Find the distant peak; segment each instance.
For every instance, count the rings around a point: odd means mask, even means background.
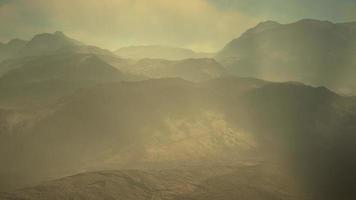
[[[277,22],[269,20],[268,21],[260,22],[258,25],[251,29],[246,32],[249,34],[255,34],[259,33],[272,29],[276,27],[281,26],[281,24]]]
[[[321,25],[325,25],[329,26],[335,24],[329,21],[324,20],[323,22],[323,20],[311,19],[305,18],[307,19],[302,19],[294,23],[297,24],[302,24],[317,25],[317,24]]]
[[[45,44],[48,46],[65,46],[82,45],[82,43],[67,36],[62,32],[60,31],[56,31],[52,33],[43,33],[35,35],[31,40],[29,44],[30,45],[36,44],[41,44],[41,45]]]
[[[68,38],[63,32],[59,31],[56,31],[52,33],[41,33],[34,36],[33,39],[44,38]]]
[[[27,42],[27,41],[20,39],[16,38],[11,40],[6,44],[14,45],[12,44],[22,44]]]
[[[281,24],[275,21],[269,20],[261,22],[256,26],[272,26],[281,25]]]
[[[324,20],[325,21],[321,20],[313,19],[309,18],[306,18],[302,19],[296,22],[299,23],[332,23],[332,22]]]
[[[325,21],[313,19],[303,19],[291,24],[294,25],[305,26],[317,28],[328,29],[332,28],[335,24],[329,21]]]
[[[276,27],[282,25],[279,23],[274,21],[268,20],[266,21],[260,22],[254,29],[262,30],[262,31]]]
[[[65,34],[61,31],[56,31],[55,30],[54,35],[62,36],[65,36]]]

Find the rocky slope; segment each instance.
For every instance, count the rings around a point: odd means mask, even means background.
[[[354,149],[356,116],[354,99],[338,95],[322,87],[316,88],[296,83],[272,83],[258,80],[229,77],[198,83],[187,82],[181,79],[162,79],[139,82],[110,83],[79,91],[62,100],[54,111],[42,117],[30,128],[19,133],[15,136],[8,136],[4,144],[12,147],[13,151],[11,159],[5,155],[1,171],[6,174],[15,174],[22,180],[32,180],[32,184],[36,182],[88,170],[128,168],[153,169],[176,167],[188,162],[223,162],[232,163],[249,158],[267,162],[289,163],[283,168],[294,171],[293,179],[300,179],[313,194],[323,199],[334,199],[341,196],[347,198],[353,197],[353,181],[356,176],[352,168],[356,167]],[[15,180],[4,178],[3,186]],[[247,194],[255,194],[246,187]],[[214,190],[213,195],[219,192]]]

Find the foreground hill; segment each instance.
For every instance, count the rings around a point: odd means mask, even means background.
[[[290,24],[281,24],[270,21],[264,22],[249,30],[240,37],[229,42],[217,55],[218,61],[222,63],[232,72],[240,76],[248,76],[276,81],[299,81],[310,84],[317,85],[322,85],[344,93],[356,93],[356,83],[351,74],[356,74],[356,63],[353,55],[356,51],[356,23],[333,23],[326,21],[322,21],[306,19]]]
[[[54,200],[84,199],[98,200],[107,199],[124,199],[128,200],[147,199],[160,199],[164,200],[173,199],[179,200],[184,199],[196,200],[203,199],[263,199],[278,200],[276,199],[297,200],[308,199],[306,194],[298,191],[298,185],[281,169],[272,164],[240,164],[235,166],[218,165],[214,166],[198,166],[169,170],[145,170],[104,171],[85,173],[79,174],[43,184],[36,187],[28,188],[5,194],[0,194],[0,199],[4,200],[9,199],[45,200],[50,199]]]
[[[115,50],[115,54],[123,58],[136,59],[143,59],[148,58],[155,59],[178,60],[193,58],[208,58],[213,57],[213,54],[205,53],[198,53],[188,49],[173,47],[166,46],[152,45],[148,45],[146,46],[133,46],[125,47],[121,48],[116,51]]]
[[[356,125],[355,103],[354,99],[340,96],[322,87],[316,88],[296,83],[273,83],[252,79],[227,77],[198,83],[189,82],[181,79],[163,79],[134,82],[110,83],[79,91],[63,99],[53,111],[33,120],[30,127],[19,132],[15,135],[7,134],[3,137],[1,146],[8,151],[1,151],[2,188],[12,188],[16,186],[31,185],[37,182],[89,170],[128,168],[167,168],[178,167],[187,162],[208,163],[220,162],[235,163],[241,160],[252,159],[267,163],[272,162],[282,163],[282,168],[292,173],[292,179],[305,185],[307,191],[321,199],[352,199],[355,186],[352,181],[356,178],[355,148],[354,146]],[[215,181],[208,181],[211,193],[216,199],[220,193],[216,189]],[[236,187],[244,188],[241,195],[252,195],[257,193],[237,183]],[[218,178],[222,185],[233,184],[235,179]],[[263,189],[262,196],[270,194],[269,190],[259,184],[258,188]],[[204,191],[193,194],[192,198],[202,199]],[[10,149],[11,157],[6,155]],[[270,199],[279,199],[272,195]]]

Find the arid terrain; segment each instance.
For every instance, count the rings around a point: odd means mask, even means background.
[[[340,23],[306,19],[288,24],[283,24],[272,21],[263,22],[248,30],[216,53],[197,52],[189,49],[161,45],[141,45],[125,47],[112,51],[73,39],[62,32],[36,34],[29,40],[15,39],[0,45],[0,200],[115,200],[238,200],[351,200],[356,198],[356,78],[356,63],[354,57],[356,50],[356,23]]]

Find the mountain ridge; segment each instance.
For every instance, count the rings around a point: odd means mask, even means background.
[[[119,56],[124,58],[135,59],[143,59],[148,58],[157,59],[178,60],[192,58],[196,58],[213,57],[213,54],[200,52],[196,52],[190,49],[170,46],[158,45],[136,45],[138,46],[133,46],[123,47],[115,51],[115,54]]]
[[[62,31],[57,31],[53,33],[41,33],[34,36],[28,41],[17,39],[10,40],[7,44],[2,45],[0,48],[0,61],[24,57],[29,57],[47,55],[62,53],[93,53],[105,55],[114,55],[110,51],[94,46],[87,45],[77,40],[71,38],[65,35]]]
[[[274,81],[297,81],[318,86],[322,85],[342,93],[355,93],[356,89],[356,83],[349,74],[355,72],[356,63],[353,58],[352,54],[356,51],[356,26],[353,22],[346,26],[345,23],[334,23],[327,21],[308,19],[304,19],[288,24],[277,24],[273,22],[268,22],[267,29],[263,23],[256,26],[230,42],[217,54],[216,59],[226,67],[231,73],[241,76],[249,76]]]

